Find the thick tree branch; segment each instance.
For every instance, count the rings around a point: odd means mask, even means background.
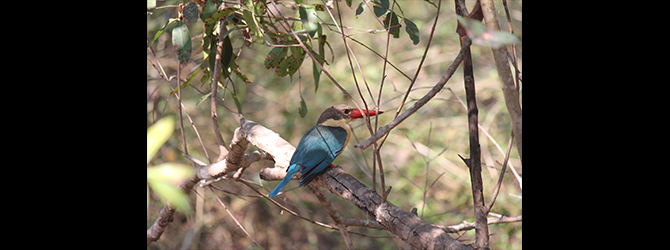
[[[463,244],[459,241],[452,238],[443,230],[437,226],[424,222],[417,216],[409,212],[404,211],[389,202],[382,203],[382,197],[372,190],[347,173],[343,171],[341,167],[329,168],[324,174],[314,180],[317,185],[342,198],[347,200],[369,215],[386,228],[390,232],[418,249],[470,249],[471,246]]]
[[[421,249],[470,249],[470,246],[452,238],[443,230],[436,226],[423,221],[413,214],[402,210],[389,202],[382,202],[382,197],[347,173],[341,167],[329,168],[320,176],[315,179],[312,183],[350,202],[369,215],[390,232],[415,247]],[[270,154],[275,154],[290,159],[295,148],[269,129],[247,120],[242,120],[243,128],[248,123],[253,123],[254,130],[260,132],[253,135],[268,135],[268,138],[247,138],[261,144],[250,143],[262,149],[263,144],[276,145],[285,145],[281,147],[275,147]],[[275,167],[262,169],[259,174],[261,179],[269,181],[282,179],[285,175],[289,162],[278,164],[276,159]]]
[[[514,80],[507,57],[507,49],[504,47],[496,49],[492,48],[492,49],[497,70],[501,83],[501,88],[503,92],[506,105],[509,115],[515,137],[516,144],[520,159],[522,162],[522,113],[519,96],[519,91],[515,85]],[[492,0],[481,0],[481,6],[485,22],[488,27],[493,30],[500,30],[494,4]]]
[[[159,215],[157,219],[147,231],[147,246],[153,242],[158,240],[166,228],[169,223],[173,221],[173,217],[175,210],[168,202],[165,207],[160,210]]]

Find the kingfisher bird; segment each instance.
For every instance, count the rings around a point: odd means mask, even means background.
[[[348,124],[354,119],[363,118],[364,113],[368,116],[374,116],[383,113],[383,111],[377,112],[373,110],[360,110],[343,104],[339,104],[328,108],[321,114],[317,122],[317,125],[308,130],[301,139],[291,159],[286,175],[282,180],[269,195],[269,197],[275,197],[292,178],[300,171],[300,177],[299,186],[302,187],[307,185],[315,178],[324,172],[328,166],[335,167],[331,163],[339,156],[348,143],[351,134],[351,130]]]

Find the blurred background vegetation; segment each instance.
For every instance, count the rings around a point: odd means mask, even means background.
[[[406,211],[417,208],[419,216],[427,222],[446,226],[475,221],[468,169],[457,154],[468,156],[467,112],[450,90],[444,89],[420,110],[392,131],[381,150],[383,159],[387,186],[393,186],[389,201]],[[194,211],[188,215],[179,212],[158,241],[150,245],[148,249],[259,249],[234,222],[214,196],[219,197],[255,240],[267,249],[346,249],[340,233],[321,227],[287,214],[240,183],[224,180],[214,184],[219,190],[196,188],[188,194]],[[312,63],[308,56],[294,77],[278,77],[273,70],[264,68],[265,57],[271,48],[257,41],[242,49],[244,40],[238,31],[230,34],[235,54],[242,48],[237,64],[253,83],[247,84],[232,76],[244,116],[271,129],[296,146],[303,133],[313,126],[322,111],[332,105],[342,103],[353,105],[323,73],[316,93],[312,73]],[[168,97],[171,90],[153,65],[158,59],[168,76],[175,75],[178,63],[171,43],[170,28],[152,45],[156,58],[147,51],[147,128],[164,116],[176,117],[175,131],[169,140],[158,152],[149,165],[174,162],[190,165],[190,161],[184,157],[179,126],[177,96]],[[472,45],[480,124],[505,151],[511,128],[490,47]],[[438,81],[456,56],[460,48],[453,1],[443,1],[439,20],[428,55],[404,109],[426,94]],[[428,40],[436,9],[430,2],[419,0],[399,0],[404,16],[416,24],[420,32],[420,42],[415,46],[402,26],[400,38],[390,40],[389,60],[411,77],[415,72]],[[201,85],[199,74],[188,88],[182,89],[183,103],[199,132],[211,161],[217,159],[218,151],[210,117],[210,99],[200,99],[212,90],[207,84]],[[346,32],[383,55],[387,36],[385,31],[373,33],[365,31],[383,29],[369,9],[356,18],[355,8],[362,1],[354,0],[352,9],[340,1],[340,9]],[[347,149],[335,162],[367,186],[372,187],[372,149],[362,151],[352,146],[371,136],[361,121],[351,122],[356,137],[352,138]],[[332,220],[312,193],[295,182],[288,185],[276,199],[291,209],[310,219],[333,225]],[[341,37],[324,26],[324,31],[333,50],[333,62],[328,48],[326,54],[330,65],[323,65],[341,85],[361,104]],[[410,81],[391,67],[387,67],[380,109],[389,112],[379,117],[379,127],[390,123]],[[484,134],[480,133],[482,152],[484,195],[488,203],[498,177],[504,156]],[[492,212],[505,216],[522,215],[522,192],[514,175],[508,171]],[[349,227],[354,231],[377,237],[351,235],[356,249],[409,249],[410,245],[384,231],[366,228]],[[382,76],[383,60],[358,44],[349,41],[376,101]],[[522,223],[489,224],[491,249],[522,249]],[[229,143],[239,123],[236,106],[230,95],[219,90],[217,111],[224,140]],[[150,40],[168,20],[178,16],[176,8],[164,8],[147,15],[147,36]],[[203,55],[194,53],[200,48],[203,27],[200,21],[189,26],[194,49],[190,62],[182,70],[182,80],[202,59]],[[184,114],[186,138],[189,154],[203,161],[208,161],[193,129]],[[264,186],[266,194],[279,182],[263,182],[257,174],[260,169],[273,166],[271,161],[253,163],[242,177]],[[328,193],[344,218],[370,219],[355,206]],[[508,3],[515,35],[522,37],[522,0],[512,0]],[[147,228],[151,226],[164,203],[152,192],[148,194]],[[460,68],[446,85],[465,101],[462,73]],[[507,23],[501,1],[495,1],[501,30],[507,31]],[[522,168],[515,146],[509,159],[521,176]],[[474,237],[474,229],[461,234],[450,235],[470,244]],[[304,119],[298,115],[301,94],[307,104],[308,112]],[[357,78],[369,106],[372,100],[356,69]],[[279,5],[285,16],[294,16],[297,10]],[[333,23],[327,12],[317,11],[317,15],[327,23]],[[158,1],[157,6],[177,5],[183,1]],[[522,46],[518,46],[519,68],[523,70]],[[424,194],[424,190],[440,175],[439,180]],[[465,1],[470,11],[476,1]],[[305,0],[306,5],[322,1]],[[174,78],[170,84],[177,87]]]

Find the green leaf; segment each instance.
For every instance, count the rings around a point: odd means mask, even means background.
[[[235,10],[233,7],[229,7],[222,10],[217,11],[210,16],[205,19],[204,20],[205,30],[205,34],[206,36],[210,36],[213,32],[215,26],[217,22],[223,20],[227,18],[232,14],[233,14]]]
[[[267,69],[272,68],[278,67],[280,62],[281,62],[286,55],[289,48],[285,47],[276,47],[272,49],[271,49],[267,56],[264,64]]]
[[[306,53],[302,48],[298,47],[291,47],[291,54],[292,59],[289,63],[287,71],[290,76],[292,77],[295,72],[299,69],[304,60]]]
[[[150,181],[160,181],[178,185],[184,181],[188,180],[189,178],[193,176],[192,169],[191,167],[183,164],[175,163],[164,163],[157,166],[147,167],[147,179]]]
[[[318,46],[319,52],[318,54],[314,53],[311,54],[315,55],[315,57],[317,62],[323,66],[324,61],[323,57],[325,56],[325,51],[324,47],[326,39],[326,35],[323,35],[321,30],[320,28],[318,33],[319,35]],[[317,90],[318,90],[320,77],[322,71],[321,70],[317,64],[313,62],[313,73],[315,88],[315,94]]]
[[[243,17],[249,28],[250,32],[252,32],[257,35],[261,35],[261,39],[262,38],[262,34],[259,34],[258,28],[254,20],[252,11],[248,10],[244,9],[246,10],[243,10]]]
[[[233,60],[232,58],[230,67],[237,77],[243,81],[248,84],[251,84],[252,82],[242,71],[241,73],[241,69],[239,66],[236,62],[237,61],[237,57],[234,53],[233,55]]]
[[[313,5],[315,10],[318,11],[325,11],[325,8],[323,4],[311,4]],[[351,2],[351,0],[347,0],[350,2]],[[349,3],[349,7],[351,7],[350,5]]]
[[[352,0],[346,0],[346,2],[347,6],[351,8],[352,4]]]
[[[198,15],[199,13],[197,4],[194,2],[189,2],[183,9],[183,11],[184,21],[189,24],[197,21]]]
[[[399,33],[400,27],[399,22],[397,16],[398,15],[393,12],[389,12],[385,17],[383,20],[383,25],[384,23],[385,28],[390,28],[389,32],[393,35],[394,38],[399,38]],[[389,23],[389,18],[390,20],[390,26]]]
[[[464,28],[468,37],[471,39],[474,44],[491,47],[496,49],[506,45],[517,44],[521,44],[521,41],[514,35],[510,33],[506,32],[493,30],[489,28],[479,21],[471,19],[462,16],[456,15],[458,20]]]
[[[231,92],[234,101],[239,114],[242,115],[243,115],[242,108],[240,101],[239,101],[237,96],[235,92]],[[234,85],[233,88],[234,90]]]
[[[372,3],[374,3],[373,10],[376,16],[379,17],[383,16],[389,9],[389,7],[390,5],[388,0],[376,0]]]
[[[238,66],[234,68],[233,67],[233,72],[236,76],[247,84],[251,84],[253,82],[242,72],[241,71],[239,66]]]
[[[173,206],[182,212],[189,214],[191,212],[188,196],[177,186],[181,183],[189,179],[193,175],[190,167],[182,164],[172,163],[166,163],[153,167],[147,167],[147,181],[152,190],[159,196],[161,200],[169,202]]]
[[[318,89],[321,72],[321,70],[313,61],[313,73],[315,88],[315,94]]]
[[[406,27],[406,31],[413,42],[413,45],[417,45],[419,42],[419,30],[415,23],[410,20],[405,18],[404,20]]]
[[[299,7],[299,12],[300,18],[303,24],[305,31],[309,33],[310,37],[314,37],[316,33],[318,28],[317,23],[318,25],[318,19],[316,15],[316,11],[315,11],[313,6],[311,6],[303,5]]]
[[[424,1],[429,3],[436,8],[437,8],[437,5],[429,0],[424,0]]]
[[[190,31],[187,26],[184,22],[178,22],[172,32],[172,42],[175,49],[177,53],[177,57],[181,65],[186,65],[191,57],[191,49],[192,51]]]
[[[171,116],[167,116],[162,118],[154,124],[147,129],[147,165],[153,157],[163,144],[165,144],[172,134],[174,130],[175,122]]]
[[[207,18],[211,17],[218,9],[218,7],[215,1],[211,0],[206,0],[203,8],[201,16],[200,16],[202,21],[204,22]]]
[[[307,106],[301,94],[300,96],[300,100],[301,98],[300,105],[301,105],[299,109],[299,115],[303,118],[305,117],[308,111]]]
[[[354,17],[358,18],[358,16],[362,14],[364,12],[365,8],[367,5],[366,1],[364,0],[358,5],[358,6],[356,10],[356,16]]]
[[[230,62],[232,58],[233,54],[233,49],[229,36],[225,36],[224,40],[223,41],[223,45],[221,57],[221,61],[222,67],[220,68],[224,71],[222,72],[227,72],[227,70],[230,66]]]
[[[201,84],[200,87],[202,87],[205,83],[209,82],[210,77],[209,73],[209,69],[207,67],[203,73],[202,77],[200,79]]]
[[[259,11],[257,7],[261,7],[262,10],[262,3],[254,1],[246,1],[245,9],[243,11],[243,17],[248,26],[250,32],[254,34],[254,35],[257,39],[262,40],[263,36],[261,32],[259,32],[258,26],[257,26],[255,21],[256,21],[260,24],[261,19],[258,17],[259,13]],[[254,21],[254,12],[256,15],[255,14],[256,18]]]
[[[173,23],[173,22],[177,22],[179,20],[176,18],[170,18],[162,27],[162,28],[158,30],[154,37],[147,46],[151,46],[164,31],[168,26],[169,25]]]
[[[234,13],[235,9],[232,7],[227,7],[229,8],[225,8],[214,13],[209,17],[204,20],[205,24],[211,24],[224,19],[233,13]]]
[[[205,101],[206,101],[211,94],[211,92],[208,92],[208,93],[204,95],[199,98],[199,102],[195,105],[198,106]]]
[[[285,58],[281,58],[279,65],[275,68],[275,72],[278,76],[282,77],[287,75],[288,73],[288,69],[289,65],[293,59],[293,57],[292,55]]]

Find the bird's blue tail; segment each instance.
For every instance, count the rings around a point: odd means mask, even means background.
[[[295,176],[300,168],[297,164],[296,165],[292,165],[288,168],[286,176],[282,179],[282,180],[272,191],[269,195],[269,197],[274,197],[283,189],[285,185],[287,185],[290,180]]]

